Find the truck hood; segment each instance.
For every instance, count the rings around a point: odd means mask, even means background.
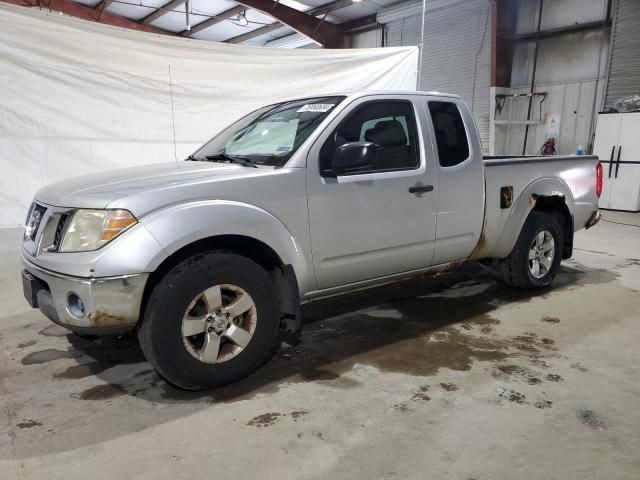
[[[189,161],[187,162],[172,162],[125,168],[77,177],[51,184],[38,191],[35,198],[42,203],[59,207],[90,208],[107,208],[110,203],[147,191],[186,185],[230,177],[238,177],[255,174],[259,171],[272,170],[270,167],[250,168],[234,164]]]

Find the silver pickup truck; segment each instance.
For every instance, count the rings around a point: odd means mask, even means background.
[[[602,185],[602,168],[596,157],[483,157],[477,129],[465,103],[458,96],[424,92],[363,92],[350,94],[310,97],[266,106],[251,113],[224,129],[185,161],[123,169],[76,178],[45,187],[38,192],[28,214],[22,247],[24,293],[29,303],[53,321],[79,334],[104,334],[136,329],[144,354],[162,378],[178,387],[195,390],[229,383],[249,374],[270,358],[281,341],[294,342],[301,327],[300,303],[415,276],[449,270],[469,260],[478,260],[500,273],[505,284],[522,290],[550,286],[562,260],[571,257],[574,231],[594,225],[600,218],[597,205]]]

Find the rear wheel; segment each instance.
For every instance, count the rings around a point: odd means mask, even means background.
[[[526,220],[512,253],[500,265],[500,271],[503,282],[512,287],[523,289],[532,289],[545,287],[551,285],[559,269],[562,253],[562,230],[556,218],[548,213],[533,211]]]
[[[160,376],[173,385],[188,390],[198,390],[226,384],[247,376],[268,360],[278,346],[280,314],[275,289],[266,271],[252,260],[230,252],[212,251],[188,258],[170,270],[154,288],[149,298],[138,334],[144,354]]]

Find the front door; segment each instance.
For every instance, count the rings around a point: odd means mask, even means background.
[[[418,269],[431,265],[434,250],[435,228],[435,199],[433,163],[428,132],[412,102],[398,95],[392,99],[376,100],[367,97],[356,100],[321,136],[310,151],[307,168],[308,206],[314,266],[319,288],[323,289]],[[374,143],[377,151],[375,161],[362,169],[333,177],[321,174],[320,170],[331,164],[337,148],[347,142]]]

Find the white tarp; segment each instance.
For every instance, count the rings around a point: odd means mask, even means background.
[[[417,47],[341,50],[273,49],[214,43],[139,32],[84,21],[48,12],[0,3],[0,207],[0,227],[22,224],[33,193],[43,185],[72,176],[118,167],[182,159],[226,124],[262,105],[298,96],[359,90],[392,89],[416,90]]]

